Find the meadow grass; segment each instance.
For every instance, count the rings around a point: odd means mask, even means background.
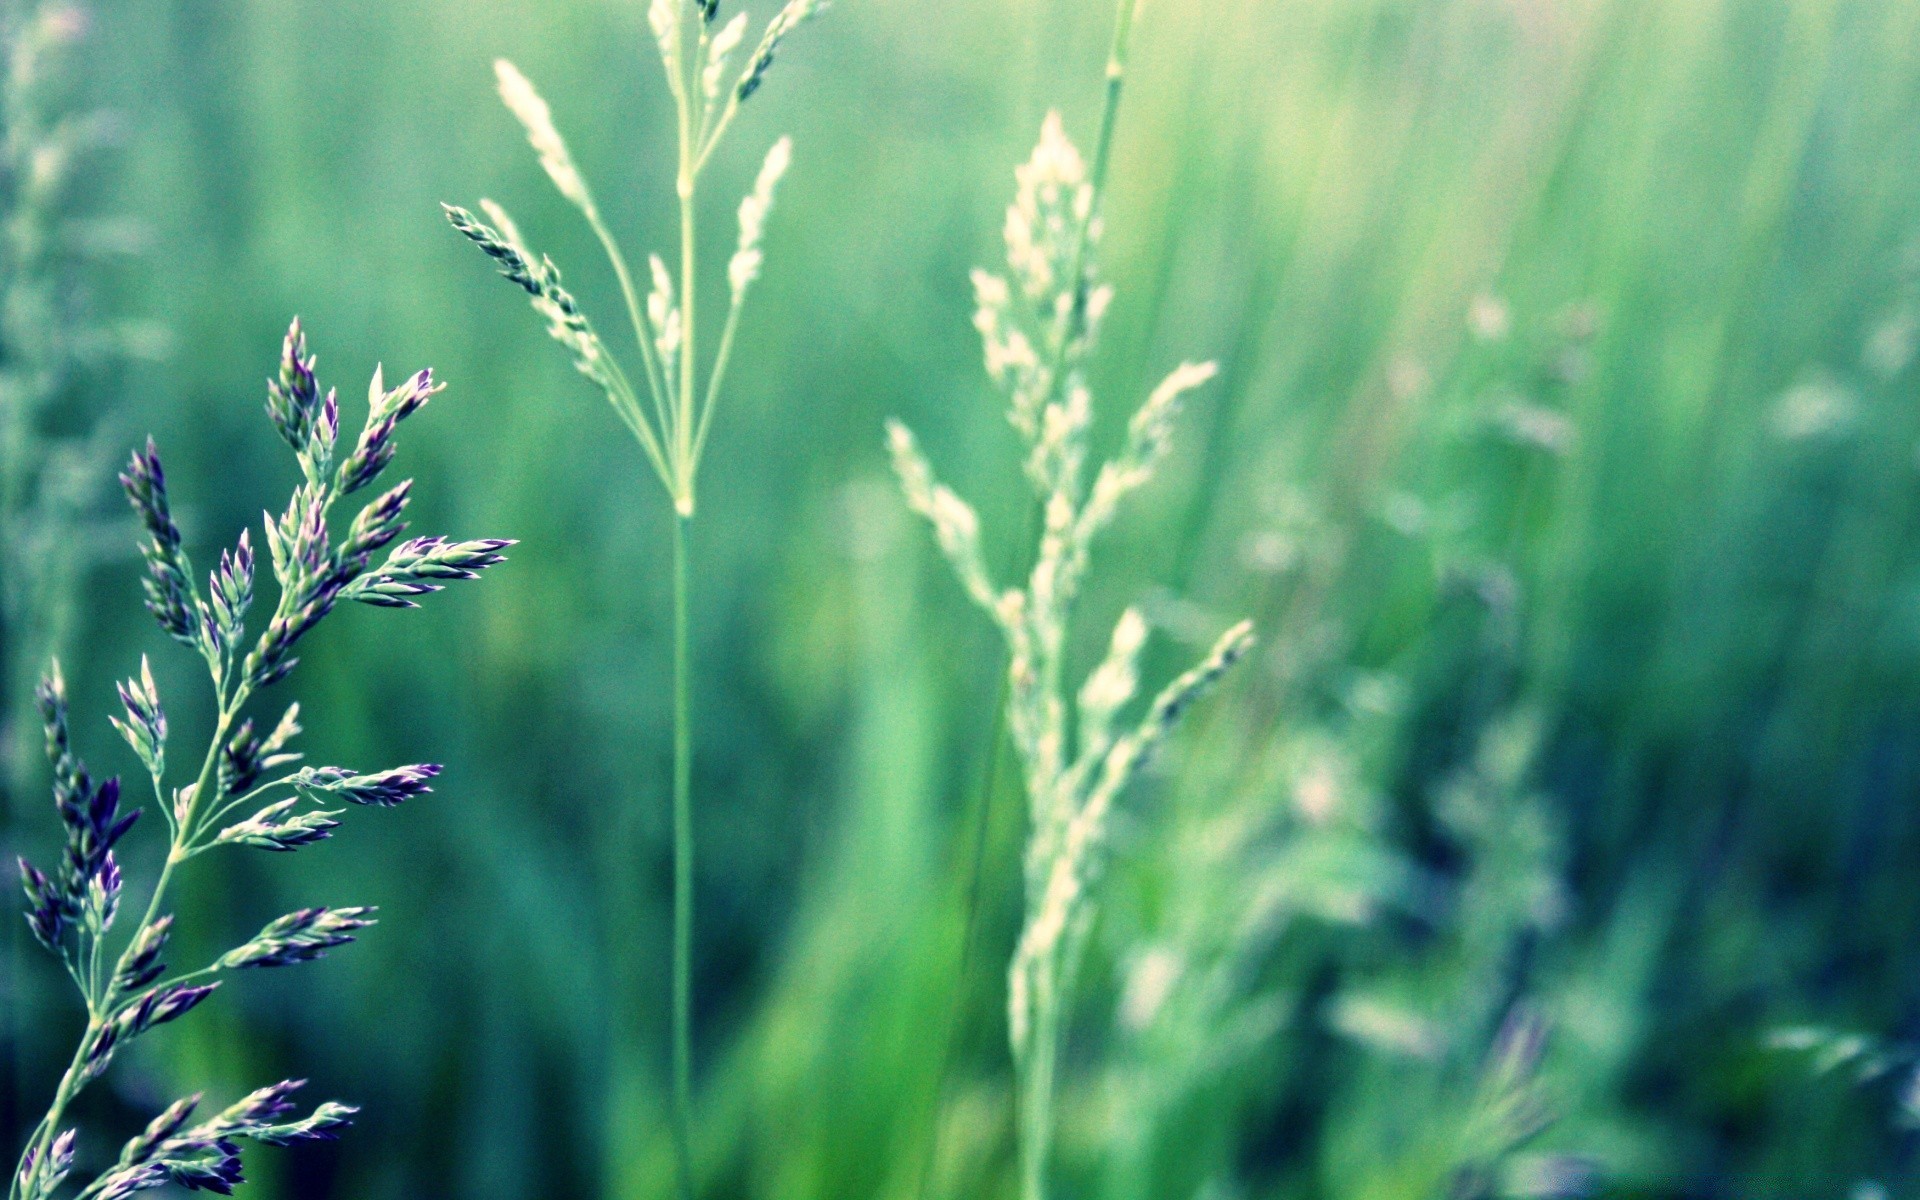
[[[34,1127],[9,1182],[9,1200],[48,1200],[82,1162],[75,1128],[66,1126],[69,1106],[135,1039],[190,1012],[219,987],[226,972],[311,962],[374,923],[370,907],[310,907],[284,915],[202,968],[170,974],[162,957],[175,933],[169,888],[178,868],[206,852],[232,845],[286,853],[328,839],[339,825],[340,802],[388,809],[426,792],[441,767],[425,763],[366,773],[332,765],[278,773],[298,761],[299,705],[290,705],[265,736],[244,713],[258,695],[293,671],[295,647],[344,600],[397,609],[501,562],[506,541],[418,537],[399,543],[413,481],[402,481],[363,506],[336,542],[327,522],[335,505],[376,481],[395,456],[395,429],[440,390],[424,369],[390,390],[376,367],[369,389],[367,418],[357,439],[340,443],[340,411],[334,391],[321,393],[298,321],[287,332],[277,380],[269,385],[268,416],[297,459],[302,478],[282,516],[266,516],[263,532],[278,593],[270,618],[253,640],[246,623],[254,598],[255,558],[248,530],[221,554],[204,591],[197,585],[154,442],[134,454],[120,481],[142,523],[145,604],[164,632],[204,660],[215,701],[214,727],[191,783],[169,785],[169,724],[151,668],[143,655],[139,675],[117,686],[124,714],[110,720],[143,767],[167,832],[165,854],[143,911],[123,937],[113,936],[126,881],[115,851],[142,811],[123,804],[119,778],[94,779],[74,747],[66,684],[56,661],[37,691],[65,850],[50,872],[19,860],[33,937],[64,966],[83,1002],[87,1021],[44,1115]],[[208,1120],[192,1124],[198,1094],[169,1104],[76,1198],[114,1200],[168,1185],[227,1193],[243,1180],[239,1140],[275,1145],[334,1138],[356,1109],[330,1101],[294,1121],[292,1096],[305,1081],[289,1080],[256,1090]]]
[[[641,362],[647,404],[544,256],[536,259],[506,211],[490,201],[480,203],[491,225],[463,209],[446,206],[450,223],[498,263],[504,276],[527,291],[554,339],[567,348],[580,372],[599,386],[634,436],[671,502],[674,875],[671,1046],[674,1144],[680,1194],[689,1200],[696,1192],[693,1138],[692,1053],[695,835],[692,790],[689,534],[696,507],[699,468],[723,387],[747,293],[762,270],[764,228],[778,183],[791,163],[791,142],[783,136],[769,148],[752,189],[738,206],[738,243],[726,269],[729,301],[710,363],[703,363],[698,299],[704,285],[698,257],[699,180],[744,104],[760,89],[784,39],[824,7],[824,0],[787,0],[737,67],[733,56],[744,47],[749,17],[743,11],[718,24],[719,0],[653,0],[647,13],[674,106],[677,149],[674,174],[679,230],[678,283],[659,254],[648,255],[650,289],[643,303],[627,260],[552,121],[547,103],[517,68],[503,58],[495,64],[501,97],[521,124],[553,185],[586,219],[616,275]],[[617,940],[637,940],[637,930],[616,932]]]
[[[1227,0],[1144,8],[1106,195],[1102,269],[1123,286],[1090,365],[1102,450],[1124,438],[1126,389],[1188,356],[1221,362],[1152,488],[1102,540],[1068,672],[1099,658],[1094,621],[1136,601],[1155,629],[1140,674],[1169,679],[1239,614],[1255,614],[1262,648],[1189,723],[1109,826],[1111,856],[1056,1082],[1052,1187],[1072,1196],[1408,1197],[1580,1159],[1625,1195],[1796,1197],[1911,1184],[1894,1072],[1856,1090],[1765,1044],[1779,1025],[1906,1036],[1915,967],[1913,440],[1916,7],[1904,1],[1519,4],[1453,0]],[[88,86],[139,114],[125,187],[168,237],[139,306],[182,326],[195,350],[119,401],[143,421],[196,431],[173,449],[187,525],[236,528],[269,472],[223,397],[296,297],[317,324],[432,358],[492,419],[412,439],[431,499],[528,539],[480,612],[409,624],[404,656],[373,653],[386,622],[343,620],[305,654],[303,702],[329,713],[328,748],[353,763],[431,744],[471,769],[458,806],[422,808],[431,845],[361,822],[349,856],[198,858],[182,926],[222,935],[223,889],[287,912],[323,880],[347,898],[379,889],[387,923],[329,972],[265,980],[144,1043],[83,1099],[101,1128],[147,1099],[306,1072],[305,1021],[354,1021],[325,1058],[327,1089],[376,1110],[342,1157],[261,1158],[256,1195],[590,1194],[615,1162],[628,1195],[673,1193],[671,1122],[604,1144],[609,981],[592,930],[643,930],[625,951],[659,968],[661,1004],[619,1014],[646,1048],[666,1043],[672,846],[665,791],[609,846],[602,825],[663,761],[673,689],[648,684],[630,593],[670,585],[669,548],[625,439],[583,437],[566,365],[423,212],[525,157],[513,123],[484,121],[489,60],[508,52],[553,100],[610,228],[677,247],[674,159],[676,113],[652,73],[629,70],[641,9],[593,4],[179,2],[103,8]],[[871,2],[806,45],[804,107],[743,109],[729,143],[792,131],[806,165],[788,178],[700,481],[690,709],[701,810],[698,1171],[708,1193],[804,1200],[914,1195],[973,837],[945,799],[975,794],[1003,667],[998,629],[902,540],[872,429],[896,412],[979,511],[993,580],[1025,579],[1034,499],[1007,427],[979,417],[983,381],[964,289],[1048,103],[1091,152],[1102,64],[1111,6]],[[932,1194],[1005,1197],[1019,1188],[1002,978],[983,970],[962,981]],[[1009,768],[987,824],[975,961],[1007,961],[1023,927],[1024,782]],[[132,622],[105,602],[132,573],[110,560],[67,648],[76,680],[137,660]],[[594,251],[591,229],[540,195],[510,206],[562,264]],[[1529,1097],[1560,1119],[1490,1168],[1500,1110]],[[1455,1004],[1467,980],[1491,977],[1542,1019],[1538,1043],[1497,1004]],[[616,314],[617,279],[587,270],[567,277],[585,312]],[[755,164],[717,155],[699,190],[749,189]],[[1463,786],[1491,798],[1487,836],[1447,800]],[[672,1100],[667,1056],[625,1112]],[[700,334],[710,361],[722,303],[714,261]],[[1531,721],[1511,775],[1482,752]],[[1559,880],[1556,920],[1526,914],[1540,878]],[[726,257],[733,235],[712,215],[697,250]],[[434,683],[394,721],[394,696],[423,677]]]
[[[1115,801],[1190,705],[1252,646],[1250,623],[1227,630],[1204,660],[1158,693],[1133,729],[1115,729],[1139,688],[1137,664],[1150,627],[1139,609],[1128,608],[1114,628],[1106,656],[1071,697],[1064,681],[1073,614],[1096,536],[1113,520],[1123,499],[1149,481],[1167,450],[1183,396],[1215,375],[1213,364],[1182,364],[1154,389],[1129,422],[1125,445],[1087,480],[1093,408],[1085,367],[1113,292],[1095,278],[1095,251],[1102,231],[1099,205],[1111,156],[1136,0],[1121,0],[1107,63],[1107,87],[1091,168],[1067,138],[1057,114],[1048,114],[1032,157],[1016,173],[1018,188],[1004,226],[1008,275],[974,272],[975,325],[984,343],[987,373],[1007,398],[1009,419],[1028,449],[1023,468],[1043,515],[1026,587],[1001,590],[990,579],[975,511],[936,479],[904,424],[890,424],[888,442],[909,505],[927,519],[967,595],[993,619],[1008,644],[1006,724],[1024,767],[1030,830],[1025,857],[1025,919],[1008,974],[1008,1034],[1016,1071],[1022,1195],[1041,1200],[1049,1193],[1056,1084],[1063,1030],[1095,913]]]

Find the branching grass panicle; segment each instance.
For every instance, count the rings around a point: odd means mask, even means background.
[[[315,907],[288,913],[204,967],[171,974],[163,961],[174,920],[165,910],[175,870],[200,855],[227,845],[287,852],[328,838],[348,804],[389,808],[426,791],[440,767],[427,763],[366,773],[336,766],[294,768],[299,706],[291,704],[265,734],[245,714],[252,699],[293,670],[298,642],[345,599],[385,607],[416,607],[418,598],[499,563],[507,540],[400,539],[412,481],[403,481],[365,504],[340,532],[329,527],[335,505],[376,482],[393,457],[395,428],[440,390],[424,369],[389,390],[376,369],[369,391],[367,418],[357,438],[340,441],[340,408],[332,390],[322,394],[297,321],[287,335],[278,377],[269,386],[268,417],[296,454],[302,477],[282,515],[266,514],[263,531],[278,596],[263,629],[249,631],[257,562],[248,531],[221,553],[204,589],[196,582],[154,443],[134,453],[121,481],[143,527],[146,605],[167,635],[199,654],[209,673],[217,718],[192,781],[178,784],[169,769],[169,726],[156,682],[144,657],[137,676],[118,685],[124,714],[111,720],[143,765],[167,835],[167,851],[144,908],[123,938],[115,934],[126,881],[115,851],[141,812],[125,803],[119,779],[95,780],[78,755],[69,724],[66,684],[56,663],[37,691],[65,848],[50,871],[20,860],[32,936],[64,965],[85,1007],[86,1025],[47,1110],[28,1140],[9,1185],[9,1200],[44,1200],[57,1195],[82,1159],[66,1110],[130,1042],[196,1008],[233,971],[297,964],[319,958],[374,922],[370,907]],[[195,1123],[198,1096],[177,1100],[125,1145],[116,1159],[74,1195],[75,1200],[115,1200],[169,1184],[226,1194],[243,1180],[239,1141],[277,1145],[335,1136],[356,1110],[330,1101],[296,1119],[293,1096],[303,1082],[283,1080]]]
[[[764,226],[792,154],[785,136],[769,148],[752,189],[738,206],[738,240],[726,270],[728,302],[716,345],[708,356],[698,318],[702,279],[697,253],[698,187],[703,172],[742,108],[760,89],[786,37],[825,7],[825,0],[787,0],[743,57],[749,17],[743,11],[720,23],[719,0],[653,0],[647,12],[675,109],[677,140],[675,181],[680,233],[677,272],[658,253],[647,256],[646,295],[551,118],[549,106],[523,74],[504,58],[495,64],[501,98],[524,128],[541,165],[558,191],[580,211],[604,249],[619,284],[639,357],[638,386],[564,285],[552,260],[533,252],[509,215],[492,201],[480,201],[485,220],[460,207],[444,206],[450,223],[498,264],[501,274],[525,290],[552,337],[566,348],[580,372],[601,389],[637,442],[672,503],[674,732],[672,777],[675,859],[672,988],[673,1131],[680,1195],[694,1195],[691,1044],[694,837],[692,828],[688,536],[696,505],[698,471],[728,370],[748,290],[761,272]],[[630,942],[636,933],[621,929],[614,938]],[[638,1018],[623,1012],[618,1021],[632,1025]]]
[[[1104,660],[1071,695],[1064,670],[1074,607],[1095,540],[1129,494],[1147,482],[1166,453],[1182,399],[1216,373],[1212,364],[1183,363],[1152,391],[1130,421],[1123,448],[1088,478],[1093,401],[1083,371],[1113,291],[1095,281],[1094,256],[1101,230],[1098,210],[1109,154],[1133,4],[1123,0],[1109,63],[1107,101],[1092,169],[1066,136],[1058,114],[1048,114],[1031,159],[1016,171],[1017,190],[1005,222],[1007,275],[975,271],[973,285],[987,371],[1008,402],[1008,417],[1027,448],[1023,469],[1040,507],[1042,527],[1026,586],[1002,589],[989,577],[974,509],[936,478],[904,424],[889,424],[888,444],[908,502],[929,521],[963,588],[1000,628],[1009,649],[1007,724],[1024,770],[1030,825],[1025,861],[1025,919],[1009,973],[1009,1031],[1017,1078],[1022,1189],[1027,1200],[1044,1198],[1054,1129],[1053,1100],[1061,1029],[1094,913],[1093,895],[1104,866],[1109,818],[1116,799],[1185,712],[1253,644],[1250,624],[1229,628],[1205,659],[1161,691],[1135,720],[1121,719],[1140,687],[1136,663],[1149,631],[1141,612],[1129,608],[1117,622]]]

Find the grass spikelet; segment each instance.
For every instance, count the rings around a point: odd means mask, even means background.
[[[559,192],[583,211],[598,215],[586,185],[557,129],[553,125],[548,105],[529,82],[509,60],[499,59],[494,63],[501,100],[526,129],[529,141],[545,171]]]

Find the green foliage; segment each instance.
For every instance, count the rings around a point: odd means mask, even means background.
[[[1861,1085],[1768,1043],[1778,1028],[1855,1030],[1882,1048],[1911,1044],[1920,965],[1915,697],[1920,668],[1916,367],[1920,8],[1906,0],[1509,3],[1502,0],[1160,0],[1141,9],[1107,201],[1102,276],[1117,289],[1088,370],[1097,458],[1122,446],[1129,405],[1183,357],[1221,363],[1151,484],[1105,533],[1065,669],[1083,678],[1130,602],[1157,629],[1141,677],[1171,679],[1243,614],[1262,642],[1127,794],[1064,1045],[1054,1177],[1062,1197],[1409,1197],[1580,1162],[1614,1195],[1775,1198],[1913,1190],[1897,1070]],[[293,687],[335,762],[386,762],[424,745],[448,759],[447,804],[347,829],[354,855],[206,856],[180,917],[207,962],[319,887],[381,908],[380,935],[296,987],[269,976],[136,1045],[99,1115],[138,1128],[127,1099],[302,1073],[369,1110],[349,1149],[261,1160],[255,1196],[669,1195],[667,1036],[672,867],[666,506],[620,421],[438,216],[439,199],[494,192],[633,367],[618,279],[592,268],[598,242],[499,111],[488,63],[509,56],[545,94],[606,223],[636,245],[673,246],[678,112],[637,55],[654,45],[641,4],[173,2],[97,7],[79,101],[126,114],[100,210],[141,212],[163,253],[102,283],[95,311],[152,313],[191,349],[111,397],[130,424],[167,430],[182,528],[238,530],[280,467],[271,433],[233,404],[296,306],[345,358],[434,361],[471,418],[423,427],[408,445],[424,499],[453,525],[510,529],[523,545],[488,595],[392,633],[357,610],[312,637]],[[1003,968],[1020,936],[1024,795],[1014,751],[996,740],[1002,644],[901,512],[875,432],[896,414],[977,511],[988,579],[1021,579],[1033,491],[980,366],[967,271],[996,255],[1007,178],[1051,104],[1081,137],[1097,129],[1109,6],[852,0],[787,43],[729,136],[797,147],[700,469],[701,599],[690,620],[701,952],[695,977],[700,1174],[711,1197],[1008,1197],[1017,1183]],[[121,602],[145,567],[130,556],[88,565],[65,661],[72,680],[124,677],[153,636]],[[738,224],[720,213],[698,242],[712,351]],[[1516,1095],[1552,1122],[1462,1163],[1455,1135],[1507,1130]],[[729,204],[752,192],[760,157],[715,156],[702,183]],[[183,699],[170,706],[170,764],[213,714]],[[620,996],[638,1048],[619,1080],[606,1052]],[[27,1074],[48,1085],[69,1031],[38,1033]],[[316,1063],[296,1039],[321,1019],[356,1032]],[[105,731],[110,689],[75,692],[75,726]],[[1517,1011],[1541,1030],[1529,1075],[1509,1033]],[[980,918],[964,955],[962,915],[978,861]],[[134,749],[100,738],[113,770],[142,775]],[[272,909],[235,925],[227,896]],[[162,694],[189,692],[154,653]]]

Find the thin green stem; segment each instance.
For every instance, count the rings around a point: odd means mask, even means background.
[[[710,373],[694,439],[692,454],[694,462],[698,463],[703,453],[711,420],[728,366],[744,303],[741,298],[730,305],[727,319],[723,327],[715,360]]]
[[[671,402],[669,383],[658,360],[655,345],[656,336],[639,295],[623,253],[594,206],[585,211],[587,221],[603,248],[616,275],[635,338],[639,345],[654,410],[666,429],[668,407]],[[627,388],[634,409],[633,420],[643,420],[629,384]],[[635,432],[645,438],[637,426]]]
[[[1007,722],[1006,708],[1010,695],[1010,684],[1002,671],[993,727],[989,742],[987,766],[976,803],[972,806],[975,828],[967,870],[961,885],[964,890],[962,926],[950,995],[941,1063],[930,1087],[929,1110],[930,1127],[918,1185],[918,1200],[928,1200],[943,1141],[942,1097],[958,1051],[963,1022],[965,984],[973,962],[981,904],[986,861],[991,835],[993,802],[999,790],[1006,750]]]
[[[1023,1200],[1047,1200],[1047,1179],[1054,1127],[1053,1106],[1061,1001],[1053,987],[1052,963],[1042,963],[1038,972],[1031,1038],[1020,1074],[1024,1076],[1018,1095],[1021,1134],[1020,1159]]]
[[[187,848],[198,831],[196,811],[214,780],[218,756],[234,717],[245,698],[244,690],[231,704],[223,704],[202,768],[184,810],[179,816],[176,835],[151,895],[147,908],[132,938],[116,962],[113,976],[118,977],[130,959],[139,937],[157,918],[175,867],[188,857]]]
[[[692,827],[688,567],[688,532],[695,505],[694,413],[698,358],[697,342],[696,229],[697,152],[691,88],[684,59],[685,23],[692,14],[687,0],[679,0],[674,59],[666,64],[676,105],[679,141],[676,192],[679,203],[681,255],[679,376],[673,404],[672,451],[676,465],[673,526],[673,682],[674,734],[673,757],[674,899],[672,986],[672,1059],[675,1156],[681,1200],[692,1200],[695,1194],[692,1099],[692,968],[694,925],[694,832]]]
[[[609,398],[617,414],[635,435],[642,449],[663,485],[671,490],[671,471],[651,424],[640,406],[631,384],[613,356],[609,354],[605,359],[614,386]],[[664,411],[657,389],[652,392],[656,411]]]
[[[38,1132],[26,1151],[35,1156],[35,1179],[45,1165],[46,1155],[66,1108],[83,1085],[80,1070],[114,1003],[111,982],[121,976],[141,935],[156,921],[176,865],[185,859],[184,850],[195,829],[194,810],[213,780],[220,748],[223,744],[234,716],[245,697],[244,690],[229,703],[222,703],[216,728],[187,808],[175,827],[173,839],[143,915],[110,973],[88,993],[89,1023]],[[10,1197],[18,1190],[18,1172]],[[99,952],[98,934],[92,951]]]
[[[1139,0],[1118,0],[1112,37],[1105,69],[1105,90],[1089,179],[1089,202],[1087,211],[1076,232],[1069,276],[1073,290],[1071,303],[1058,324],[1047,379],[1048,401],[1060,392],[1070,350],[1085,331],[1089,296],[1088,266],[1111,165],[1112,149],[1123,90],[1132,25]]]
[[[683,166],[677,189],[680,204],[681,284],[679,300],[682,322],[682,340],[679,359],[679,376],[674,434],[681,475],[675,500],[677,510],[683,516],[691,516],[694,510],[694,485],[697,463],[694,454],[694,431],[697,355],[696,326],[696,178],[691,174],[689,152],[683,149]]]
[[[101,1018],[92,1016],[58,1085],[54,1099],[22,1157],[23,1163],[30,1154],[34,1163],[31,1172],[14,1171],[9,1191],[10,1200],[20,1194],[23,1185],[28,1192],[33,1192],[47,1165],[47,1155],[67,1106],[80,1089],[82,1069],[102,1026]]]
[[[201,822],[203,826],[210,826],[222,820],[230,813],[257,798],[279,787],[290,787],[293,777],[289,776],[262,784],[242,795],[228,800],[217,808],[205,814]],[[188,849],[190,854],[204,848],[189,844]]]
[[[694,1193],[692,1150],[691,1078],[691,971],[692,965],[694,844],[691,797],[691,739],[689,693],[689,658],[687,536],[690,518],[683,514],[673,516],[673,723],[674,921],[672,979],[672,1046],[674,1141],[680,1191],[683,1200],[692,1200]]]

